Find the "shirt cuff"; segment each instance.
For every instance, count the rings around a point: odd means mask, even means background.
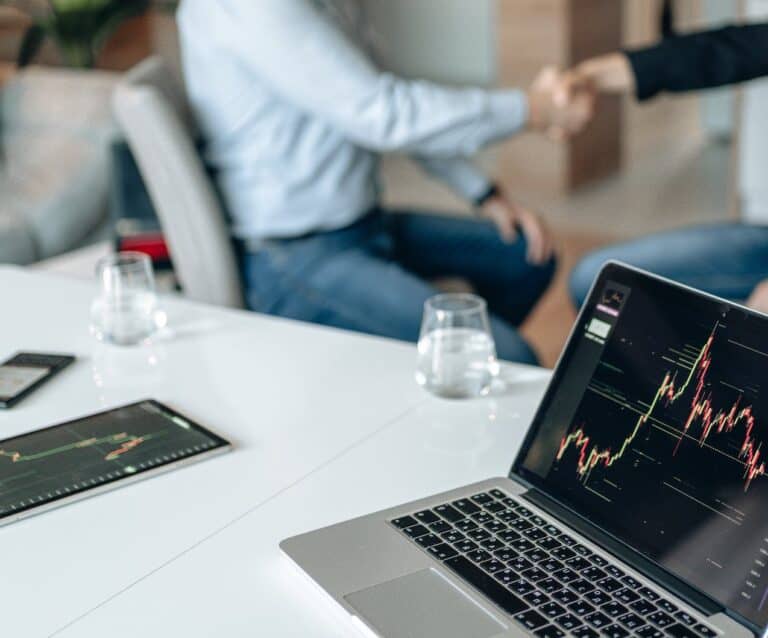
[[[635,77],[636,91],[637,100],[643,101],[653,97],[665,89],[665,84],[663,70],[668,62],[665,58],[664,43],[649,48],[632,51],[623,51],[630,63]]]
[[[518,133],[528,125],[529,109],[527,93],[519,89],[508,90],[493,91],[489,94],[488,103],[488,110],[492,120],[498,123],[499,129],[499,139]]]

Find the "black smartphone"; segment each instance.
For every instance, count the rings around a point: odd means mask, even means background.
[[[9,408],[43,384],[52,377],[72,363],[75,359],[73,355],[21,352],[15,355],[0,365],[0,408]]]

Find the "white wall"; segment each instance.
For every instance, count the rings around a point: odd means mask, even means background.
[[[409,76],[462,84],[492,84],[495,78],[495,47],[494,0],[365,0],[367,10],[376,30],[380,32],[386,63],[398,72]]]
[[[739,187],[742,204],[742,213],[745,220],[768,224],[768,117],[768,79],[749,83],[743,91],[741,138],[739,156]],[[749,0],[747,4],[748,17],[752,20],[768,20],[768,0]]]

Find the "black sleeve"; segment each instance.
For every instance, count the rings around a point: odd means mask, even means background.
[[[639,100],[648,99],[663,91],[678,92],[710,88],[747,81],[768,74],[768,23],[733,26],[669,38],[652,47],[625,52],[636,76],[637,96]]]

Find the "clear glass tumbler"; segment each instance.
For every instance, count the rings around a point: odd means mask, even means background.
[[[96,274],[100,284],[100,291],[91,308],[91,331],[98,340],[118,345],[135,345],[143,342],[156,332],[163,322],[164,314],[159,310],[151,261],[147,254],[136,252],[126,251],[116,253],[99,260],[96,269]]]
[[[495,344],[491,335],[486,304],[482,298],[469,294],[441,294],[427,300],[425,304],[418,349],[418,360],[416,374],[417,382],[432,393],[447,398],[467,398],[485,395],[489,392],[499,368],[496,356]]]

